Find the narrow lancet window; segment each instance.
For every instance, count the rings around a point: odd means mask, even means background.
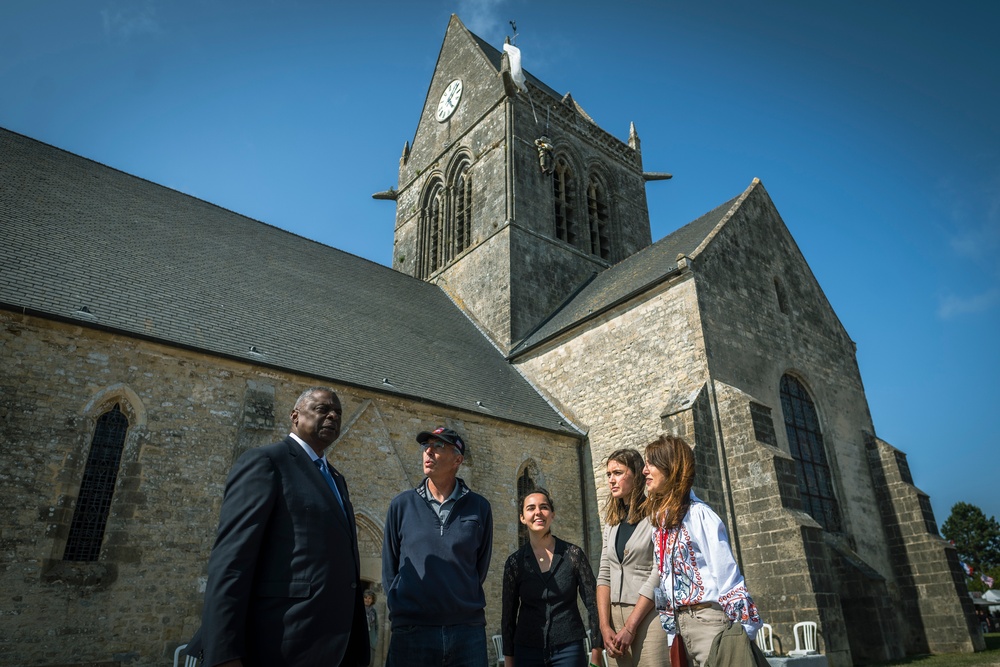
[[[574,222],[574,183],[572,173],[568,164],[563,158],[558,158],[553,175],[553,183],[555,222],[555,228],[556,238],[575,246],[577,242],[577,235]]]
[[[468,163],[463,163],[457,170],[453,186],[454,206],[454,222],[453,227],[455,256],[471,246],[472,190],[472,182]]]
[[[417,271],[417,277],[422,279],[426,278],[443,266],[446,260],[444,187],[441,181],[437,179],[428,185],[422,200],[418,239],[419,249]]]
[[[588,213],[588,219],[590,231],[590,253],[602,259],[610,261],[611,253],[609,231],[609,220],[607,200],[605,189],[597,179],[592,176],[589,181],[587,191]]]
[[[67,561],[96,561],[99,557],[117,479],[128,426],[128,420],[117,403],[112,409],[102,415],[98,419],[74,511],[63,558]]]

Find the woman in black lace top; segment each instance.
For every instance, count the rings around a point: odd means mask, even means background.
[[[512,554],[505,563],[503,579],[502,610],[502,630],[505,667],[586,667],[588,660],[584,644],[588,627],[595,642],[589,657],[591,663],[600,665],[603,646],[599,627],[595,593],[596,579],[583,549],[555,537],[550,530],[555,512],[550,494],[545,489],[535,488],[520,499],[520,521],[528,528],[529,542]],[[577,603],[577,596],[582,599],[588,613],[589,626],[585,627]]]

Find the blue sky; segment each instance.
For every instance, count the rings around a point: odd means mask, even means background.
[[[853,340],[878,435],[908,453],[916,484],[930,495],[939,524],[957,501],[971,502],[1000,517],[996,464],[1000,313],[1000,44],[1000,2],[856,1],[825,3],[788,0],[677,2],[483,0],[358,3],[299,0],[4,0],[0,5],[0,126],[381,263],[389,265],[394,217],[392,202],[372,201],[370,194],[395,184],[402,145],[412,138],[449,17],[456,12],[469,28],[499,48],[515,19],[525,67],[554,88],[572,95],[602,127],[624,140],[635,121],[647,170],[672,172],[675,179],[647,186],[655,240],[743,191],[754,177],[760,177]]]

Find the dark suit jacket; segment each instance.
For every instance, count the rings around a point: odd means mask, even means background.
[[[241,657],[245,665],[313,667],[317,665],[354,667],[370,663],[366,616],[363,607],[355,518],[344,478],[330,467],[347,510],[345,516],[321,473],[301,446],[289,436],[280,442],[248,451],[236,462],[227,480],[216,541],[210,557],[202,625],[188,652],[202,655],[206,667]]]

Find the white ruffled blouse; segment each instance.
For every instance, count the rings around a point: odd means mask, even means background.
[[[674,605],[681,607],[707,602],[717,602],[732,621],[742,623],[751,641],[762,624],[758,611],[745,585],[743,577],[733,556],[725,527],[719,516],[692,492],[690,507],[680,526],[664,532],[658,527],[653,532],[654,553],[659,575],[656,602],[662,625],[671,643],[677,632]],[[663,552],[672,557],[673,567],[663,567]]]

